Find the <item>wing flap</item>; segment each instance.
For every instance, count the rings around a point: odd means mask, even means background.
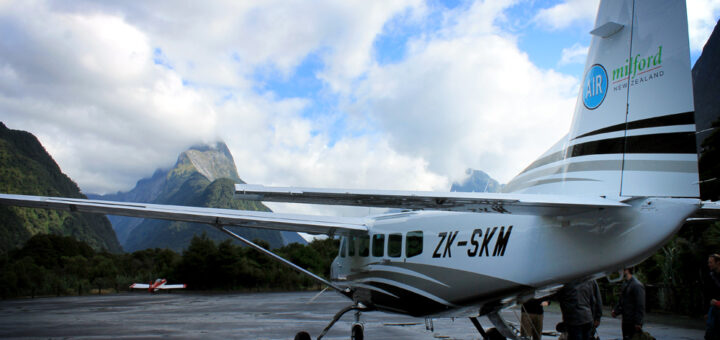
[[[460,211],[484,213],[499,213],[549,215],[568,215],[585,212],[594,209],[626,207],[630,205],[621,202],[601,197],[553,195],[451,192],[407,191],[303,188],[285,187],[267,187],[260,185],[236,184],[235,197],[241,199],[278,202],[338,205],[393,208],[415,210],[439,210]]]
[[[75,212],[107,214],[146,218],[161,219],[229,226],[237,226],[267,229],[302,232],[314,234],[344,234],[358,232],[364,232],[368,230],[364,219],[360,218],[301,215],[251,211],[151,204],[132,203],[69,198],[0,194],[0,204],[21,206],[25,207],[64,210]]]

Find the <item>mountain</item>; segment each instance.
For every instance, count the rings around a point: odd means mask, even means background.
[[[244,183],[238,175],[232,155],[224,143],[219,142],[214,145],[202,145],[194,146],[180,154],[175,165],[169,170],[158,169],[151,177],[140,180],[131,191],[92,197],[105,200],[195,206],[260,211],[271,211],[260,202],[237,200],[233,198],[235,183]],[[120,242],[127,251],[133,251],[150,248],[166,248],[181,251],[187,246],[194,235],[205,233],[212,239],[219,241],[227,239],[226,235],[207,225],[183,222],[132,218],[119,216],[109,216]],[[267,242],[273,249],[290,243],[306,243],[297,233],[235,227],[235,232],[248,239],[261,239]]]
[[[720,179],[718,175],[720,171],[720,126],[720,82],[716,81],[720,78],[720,22],[718,22],[706,44],[701,55],[694,65],[692,70],[694,93],[695,119],[697,131],[696,138],[699,155],[699,169],[701,198],[705,200],[720,200]]]
[[[466,177],[460,182],[453,182],[450,191],[453,192],[500,192],[503,186],[493,179],[486,173],[480,170],[468,169],[466,171]]]
[[[693,67],[692,72],[696,127],[698,132],[697,136],[699,149],[703,140],[708,137],[711,131],[712,123],[716,121],[720,118],[720,82],[716,81],[720,78],[720,21],[719,21],[703,49],[702,53]]]
[[[0,121],[0,192],[7,193],[47,196],[58,196],[78,198],[86,198],[72,180],[66,176],[34,135],[24,131],[9,129]],[[108,219],[102,215],[73,213],[55,210],[34,209],[0,206],[0,253],[20,246],[32,236],[38,234],[53,234],[73,237],[88,244],[96,250],[106,250],[117,253],[122,250]]]

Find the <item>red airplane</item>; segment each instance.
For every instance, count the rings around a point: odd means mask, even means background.
[[[171,284],[173,285],[166,284],[168,280],[158,278],[154,283],[152,282],[149,284],[135,283],[129,286],[130,288],[137,289],[148,289],[150,293],[156,292],[161,289],[181,289],[186,288],[186,284]]]

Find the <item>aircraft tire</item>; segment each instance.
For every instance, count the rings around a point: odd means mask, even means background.
[[[302,331],[300,331],[295,335],[294,340],[312,340],[308,332]]]
[[[363,340],[364,338],[364,332],[362,324],[358,323],[354,323],[351,329],[351,340]]]

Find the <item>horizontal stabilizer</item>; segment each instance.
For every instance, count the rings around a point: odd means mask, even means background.
[[[368,228],[362,218],[301,215],[251,211],[151,204],[119,202],[69,198],[0,194],[0,204],[37,208],[55,209],[76,212],[108,214],[144,218],[162,219],[189,222],[202,223],[219,226],[237,226],[266,229],[302,232],[316,234],[346,234],[354,232],[366,232]]]
[[[184,284],[173,284],[167,285],[168,284],[157,287],[160,289],[182,289],[186,288],[186,285]]]
[[[487,193],[408,191],[332,189],[280,187],[267,187],[259,185],[236,184],[235,197],[240,199],[279,202],[375,207],[381,207],[414,210],[439,210],[490,213],[503,213],[545,215],[571,215],[595,209],[624,207],[629,206],[624,203],[600,197],[555,195]]]
[[[689,218],[691,220],[716,220],[720,219],[720,202],[716,201],[703,201],[701,206],[696,213]]]

